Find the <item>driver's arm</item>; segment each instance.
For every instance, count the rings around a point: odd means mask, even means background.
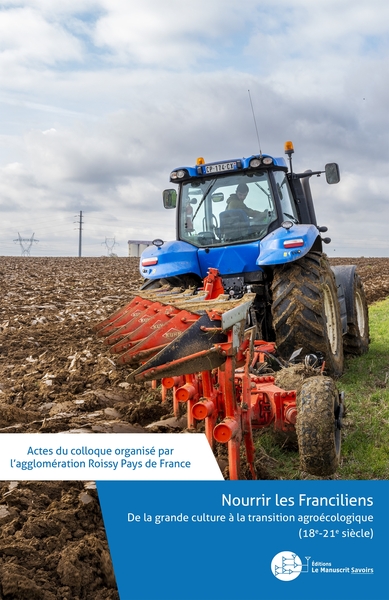
[[[246,211],[249,217],[251,217],[257,220],[265,220],[267,216],[267,210],[263,211],[259,211],[246,207],[247,210]]]

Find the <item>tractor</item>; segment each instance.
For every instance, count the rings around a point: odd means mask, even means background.
[[[325,173],[327,184],[336,184],[341,180],[337,163],[328,163],[323,171],[294,172],[292,163],[293,143],[287,142],[284,148],[289,161],[261,153],[248,157],[208,163],[199,157],[195,166],[179,167],[171,172],[170,181],[179,187],[162,192],[165,209],[176,209],[177,240],[166,242],[158,238],[141,254],[140,271],[145,281],[136,297],[127,305],[94,327],[122,362],[134,367],[132,378],[138,381],[161,381],[164,400],[167,389],[172,388],[176,415],[181,402],[187,403],[188,429],[194,430],[199,421],[205,421],[205,431],[212,448],[217,442],[228,444],[229,478],[239,479],[242,444],[252,478],[256,477],[254,465],[255,453],[252,430],[270,425],[283,432],[297,432],[302,467],[310,474],[325,476],[335,473],[339,460],[341,423],[344,408],[343,395],[338,393],[335,381],[343,372],[345,355],[359,355],[367,351],[369,343],[368,310],[362,283],[353,265],[331,267],[322,247],[332,240],[322,236],[328,227],[318,226],[310,186],[310,178]],[[311,375],[297,390],[280,385],[272,369],[286,369],[301,364]]]

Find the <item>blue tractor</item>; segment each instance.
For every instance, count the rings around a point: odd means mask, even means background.
[[[293,143],[287,142],[284,148],[290,162],[261,153],[249,157],[210,163],[199,157],[195,166],[177,168],[170,173],[170,181],[179,187],[163,191],[164,207],[177,210],[177,235],[175,241],[155,240],[143,253],[140,260],[140,273],[146,280],[141,289],[151,290],[163,286],[199,289],[210,268],[217,269],[222,278],[225,294],[237,300],[247,292],[255,293],[255,297],[249,315],[250,325],[257,327],[257,338],[275,342],[279,356],[287,361],[296,350],[302,349],[301,357],[314,355],[325,361],[326,371],[333,376],[340,376],[343,371],[344,354],[358,355],[367,351],[369,342],[368,313],[364,291],[355,267],[351,265],[331,268],[322,246],[332,241],[320,235],[327,231],[326,227],[318,226],[310,188],[310,177],[324,173],[328,184],[336,184],[341,180],[337,163],[328,163],[323,171],[294,173],[292,166]]]

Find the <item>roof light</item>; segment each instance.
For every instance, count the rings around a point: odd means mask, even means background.
[[[203,157],[198,157],[196,161],[196,165],[201,165],[205,164],[205,161]]]
[[[272,164],[273,163],[273,159],[270,157],[267,157],[263,158],[263,164],[268,165]]]
[[[180,170],[174,171],[170,174],[170,179],[172,180],[181,179],[188,175],[187,171],[183,169],[178,169]]]
[[[284,149],[286,154],[290,155],[294,153],[294,149],[292,141],[287,141],[286,143],[285,141]]]
[[[249,166],[252,168],[256,168],[260,166],[261,162],[262,161],[258,158],[254,158],[250,161]]]
[[[285,248],[291,248],[300,247],[304,246],[304,240],[301,238],[294,238],[296,239],[286,240],[283,243],[283,244]]]
[[[142,265],[143,267],[148,266],[150,266],[158,264],[158,258],[156,257],[151,257],[153,258],[148,258],[142,259]]]

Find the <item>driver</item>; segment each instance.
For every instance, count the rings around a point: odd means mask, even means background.
[[[226,210],[237,209],[242,210],[250,217],[258,219],[264,219],[266,216],[266,210],[262,212],[250,208],[244,204],[244,201],[248,195],[249,189],[246,183],[239,183],[236,189],[235,193],[231,194],[227,200],[227,205]]]

